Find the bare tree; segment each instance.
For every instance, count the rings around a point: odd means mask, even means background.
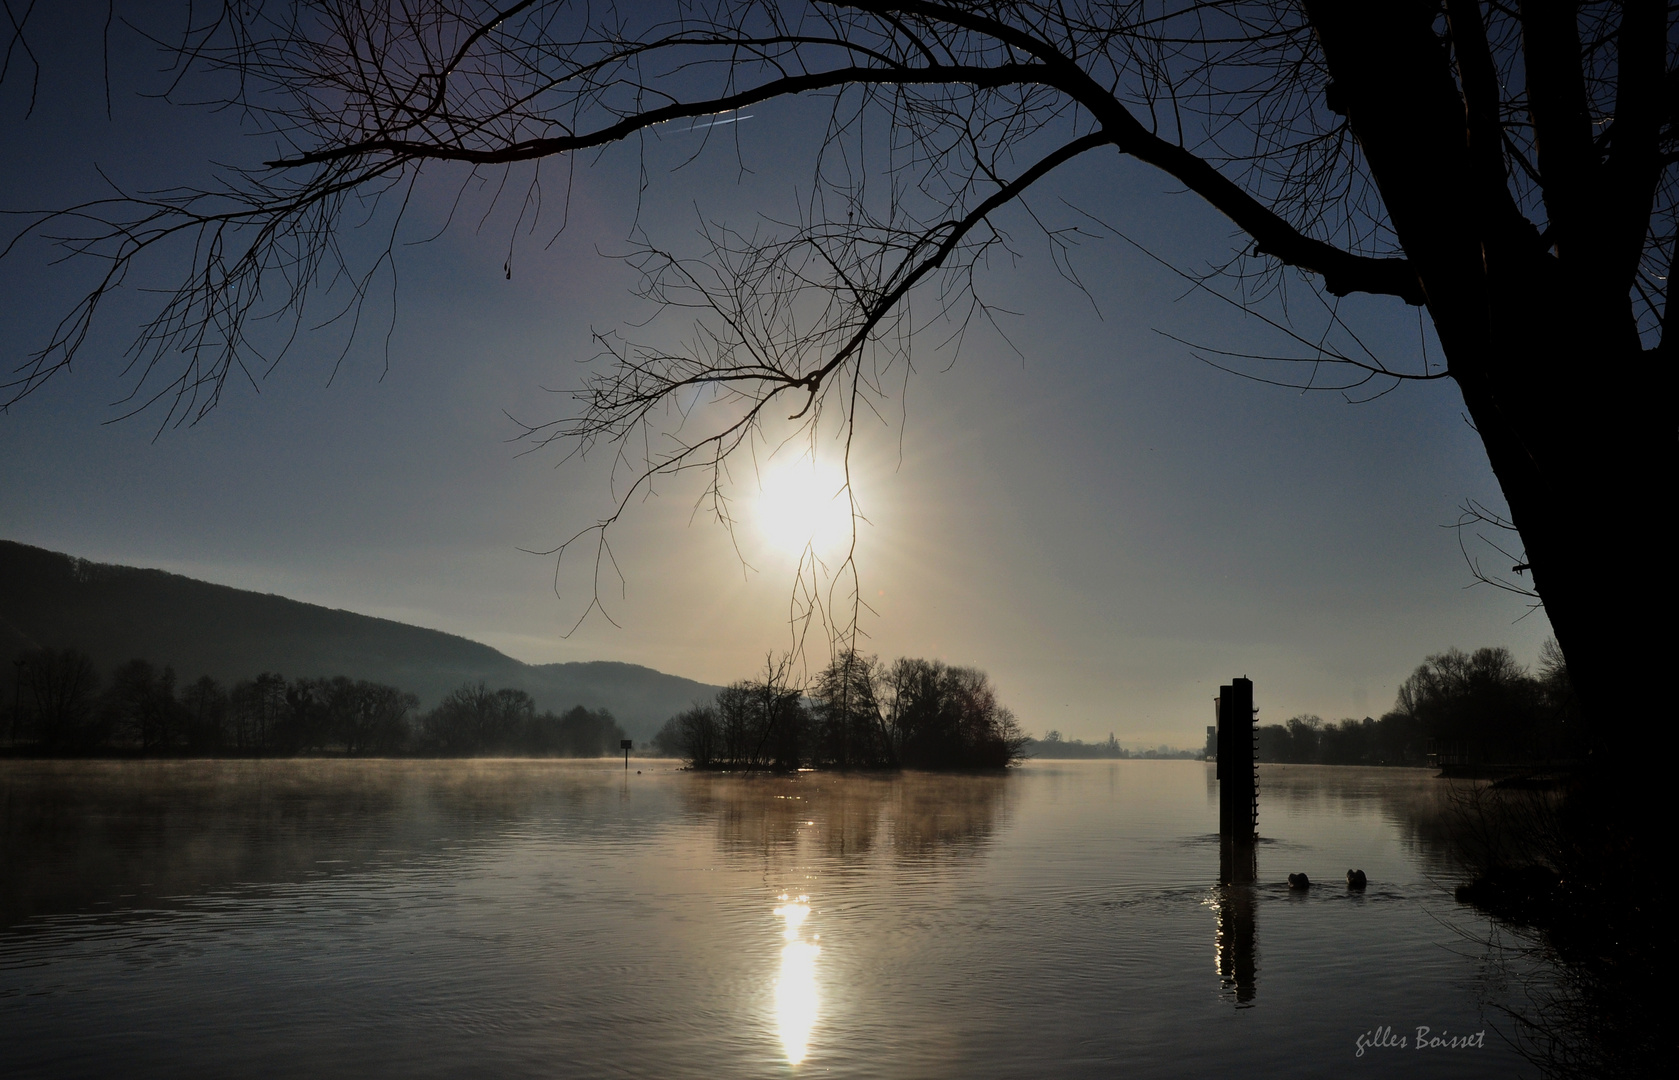
[[[276,749],[276,739],[287,711],[287,680],[277,673],[264,672],[251,679],[243,680],[234,685],[230,693],[230,715],[234,748],[245,753],[262,753]]]
[[[1642,597],[1607,574],[1627,559],[1616,510],[1674,485],[1673,354],[1665,295],[1676,243],[1673,16],[1662,2],[1221,0],[851,0],[682,0],[627,8],[546,0],[228,3],[177,43],[182,72],[201,71],[285,151],[205,189],[96,201],[25,222],[24,231],[50,231],[104,275],[7,385],[15,401],[71,362],[104,298],[143,257],[172,251],[186,269],[134,343],[137,402],[160,401],[172,421],[199,416],[253,359],[275,360],[257,318],[280,311],[295,331],[319,303],[355,316],[392,247],[416,179],[439,168],[522,178],[521,225],[541,204],[543,172],[618,142],[644,143],[672,125],[709,131],[741,109],[792,96],[821,98],[828,118],[803,215],[755,233],[713,227],[697,259],[646,242],[639,254],[648,298],[692,320],[683,347],[602,337],[607,361],[580,391],[575,413],[527,433],[581,451],[608,444],[632,470],[620,509],[662,474],[701,471],[722,518],[725,465],[776,419],[817,426],[827,414],[848,434],[908,368],[914,300],[961,328],[988,315],[977,272],[1010,242],[999,215],[1032,216],[1031,193],[1073,159],[1131,157],[1155,167],[1232,221],[1244,238],[1215,259],[1234,302],[1255,307],[1293,295],[1321,302],[1330,337],[1269,318],[1287,349],[1196,353],[1255,377],[1320,388],[1325,364],[1349,374],[1329,387],[1370,395],[1407,381],[1454,381],[1486,450],[1524,549],[1515,555],[1545,604],[1580,699],[1596,717],[1653,717],[1653,692],[1620,670],[1662,671],[1653,637],[1637,633]],[[1445,357],[1396,360],[1365,351],[1335,301],[1358,292],[1427,308]],[[1056,251],[1103,230],[1097,206],[1076,232],[1045,226]],[[341,243],[358,221],[384,229],[373,246]],[[601,567],[610,517],[588,530]],[[851,579],[851,627],[859,604],[849,555],[834,571]]]
[[[818,675],[810,689],[815,737],[813,760],[816,764],[844,767],[879,767],[897,764],[895,751],[878,698],[885,675],[878,658],[861,656],[853,650],[847,650],[834,657]]]
[[[98,686],[98,674],[90,658],[80,650],[44,648],[22,657],[18,669],[19,680],[28,682],[30,704],[33,708],[37,740],[45,748],[58,749],[73,746],[84,738],[94,707]]]

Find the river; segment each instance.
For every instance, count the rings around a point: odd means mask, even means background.
[[[1496,927],[1452,898],[1449,786],[1419,770],[1262,766],[1258,885],[1221,889],[1212,767],[1189,761],[1034,761],[1006,775],[738,776],[686,773],[669,761],[459,761],[0,762],[0,1048],[6,1076],[944,1077],[1495,1076],[1533,1073],[1506,1039],[1541,969],[1499,943]],[[1348,891],[1343,875],[1356,866],[1370,879],[1364,892]],[[1312,889],[1289,890],[1288,873],[1309,873]]]

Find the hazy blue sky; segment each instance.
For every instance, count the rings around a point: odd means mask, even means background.
[[[1472,583],[1451,524],[1465,498],[1502,503],[1453,384],[1409,385],[1368,404],[1256,384],[1205,366],[1169,337],[1277,348],[1258,323],[1200,295],[1123,241],[1085,244],[1076,259],[1089,299],[1057,277],[1044,244],[1013,216],[1021,262],[991,266],[983,290],[1018,314],[1003,324],[1024,358],[992,331],[970,334],[958,356],[938,349],[936,331],[918,347],[915,375],[856,449],[867,645],[884,656],[921,655],[984,667],[1030,731],[1197,746],[1218,684],[1242,673],[1254,678],[1262,719],[1380,714],[1422,655],[1451,646],[1507,645],[1530,663],[1550,627],[1521,600]],[[715,683],[745,676],[786,643],[793,558],[760,528],[752,467],[735,472],[740,549],[693,507],[698,488],[669,482],[625,519],[614,541],[625,590],[567,639],[588,598],[587,575],[555,574],[555,561],[519,550],[550,547],[611,504],[604,459],[561,465],[556,451],[524,452],[507,417],[555,418],[595,348],[589,334],[644,317],[622,254],[636,213],[634,151],[624,149],[577,172],[566,231],[550,244],[557,216],[515,244],[513,277],[503,274],[512,215],[469,193],[475,212],[432,244],[399,248],[396,320],[385,370],[382,322],[335,372],[336,339],[321,333],[253,385],[230,383],[224,403],[197,426],[159,433],[156,411],[111,424],[129,388],[118,358],[146,297],[118,296],[77,368],[0,418],[0,536],[96,559],[147,566],[460,633],[529,661],[620,659]],[[237,135],[236,117],[197,114],[134,96],[155,60],[131,35],[116,38],[114,120],[106,120],[93,37],[42,18],[40,104],[27,119],[28,78],[0,86],[4,209],[39,207],[100,190],[95,165],[131,190],[203,178],[205,160],[254,162],[268,147]],[[699,215],[749,229],[759,213],[790,218],[808,177],[810,110],[789,104],[758,109],[738,127],[744,158],[725,147],[672,174],[696,136],[672,133],[649,149],[652,180],[639,219],[654,238],[682,244]],[[1060,199],[1080,204],[1186,269],[1228,257],[1231,228],[1145,168],[1093,154],[1036,196],[1046,215],[1071,220]],[[48,268],[44,249],[26,246],[0,266],[0,337],[8,366],[21,360],[76,296],[77,271]],[[1420,344],[1416,312],[1392,300],[1347,306],[1384,356],[1413,357]],[[455,187],[425,188],[410,240],[438,223]]]

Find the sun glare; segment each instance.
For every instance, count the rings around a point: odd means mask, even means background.
[[[801,939],[801,927],[811,912],[807,895],[791,898],[784,894],[780,899],[784,902],[773,911],[784,923],[780,969],[775,986],[775,1004],[779,1031],[784,1052],[790,1064],[799,1065],[806,1056],[809,1040],[817,1019],[819,1001],[816,986],[816,960],[820,953],[820,946]]]
[[[846,548],[851,536],[851,506],[844,490],[845,478],[841,470],[832,464],[801,458],[774,464],[763,473],[755,504],[756,521],[764,538],[778,550],[791,554],[802,552],[808,544],[821,556]]]

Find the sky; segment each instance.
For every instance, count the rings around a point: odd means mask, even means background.
[[[1013,216],[1019,260],[993,260],[980,287],[1011,313],[944,349],[936,324],[916,346],[914,373],[861,429],[853,454],[865,651],[982,667],[1030,733],[1198,747],[1220,683],[1252,677],[1262,724],[1309,712],[1329,719],[1381,714],[1422,657],[1449,647],[1505,646],[1530,665],[1551,628],[1523,599],[1475,583],[1453,526],[1466,499],[1502,508],[1496,481],[1450,381],[1405,385],[1371,403],[1259,384],[1203,364],[1180,339],[1237,348],[1279,348],[1275,335],[1120,239],[1089,240],[1074,253],[1084,294],[1058,276],[1044,241]],[[670,132],[647,148],[649,188],[639,199],[637,152],[624,148],[580,164],[572,178],[563,232],[553,211],[514,241],[510,205],[470,189],[453,226],[429,243],[403,243],[362,336],[344,357],[332,328],[304,336],[283,363],[236,384],[201,423],[163,431],[158,409],[125,418],[122,350],[148,309],[140,288],[113,296],[76,366],[0,417],[0,537],[103,561],[150,567],[461,634],[529,662],[617,659],[717,684],[748,676],[789,645],[796,556],[786,539],[792,450],[766,443],[732,470],[733,536],[696,509],[699,485],[664,481],[615,526],[604,613],[589,613],[591,562],[538,555],[609,511],[614,491],[609,453],[578,461],[518,440],[514,422],[559,419],[598,346],[591,334],[632,327],[648,316],[625,255],[633,229],[680,247],[703,219],[745,229],[794,215],[808,184],[813,112],[793,102],[761,107],[735,125],[739,149]],[[182,108],[134,92],[158,86],[157,57],[131,35],[115,38],[110,119],[94,36],[63,13],[47,12],[32,39],[42,64],[36,107],[16,70],[0,88],[0,209],[39,209],[100,193],[103,176],[132,191],[203,180],[209,162],[256,162],[267,147],[232,116]],[[1049,218],[1081,205],[1173,265],[1193,271],[1229,256],[1232,227],[1149,169],[1104,153],[1081,159],[1033,198]],[[0,262],[0,349],[16,365],[76,300],[89,268],[25,243]],[[1350,298],[1341,310],[1378,354],[1404,364],[1433,340],[1399,301]],[[437,231],[459,186],[446,177],[421,189],[408,241]],[[131,285],[165,281],[166,263]]]

